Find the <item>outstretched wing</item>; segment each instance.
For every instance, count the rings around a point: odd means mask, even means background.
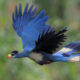
[[[28,4],[27,4],[23,13],[22,15],[22,8],[20,3],[19,6],[19,11],[16,5],[15,12],[16,13],[12,13],[13,27],[19,36],[21,37],[23,32],[24,32],[25,25],[26,27],[28,23],[32,20],[34,15],[36,11],[36,8],[32,10],[33,6],[32,5],[28,11]]]
[[[14,12],[12,16],[13,22],[13,26],[18,35],[21,37],[23,45],[23,48],[29,49],[30,50],[34,48],[35,48],[35,42],[38,38],[39,34],[41,34],[44,28],[46,32],[48,29],[48,28],[52,29],[52,27],[50,27],[50,26],[46,24],[46,20],[47,21],[49,17],[46,15],[45,16],[45,11],[43,10],[38,14],[35,15],[36,9],[36,7],[34,10],[32,5],[28,10],[28,4],[27,4],[25,9],[22,15],[22,8],[20,3],[19,7],[19,11],[17,7],[16,7],[15,11],[15,15],[14,16]]]
[[[58,32],[53,31],[55,30],[52,31],[48,29],[46,33],[45,32],[44,30],[42,34],[41,34],[36,42],[36,46],[34,50],[35,51],[41,51],[45,52],[49,54],[52,54],[54,50],[55,51],[59,46],[59,45],[63,44],[61,43],[65,41],[66,37],[64,34],[66,31],[66,29],[64,29]]]

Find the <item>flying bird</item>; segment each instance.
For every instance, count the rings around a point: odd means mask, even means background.
[[[66,37],[65,32],[67,31],[66,28],[63,29],[59,31],[57,31],[51,26],[46,23],[48,21],[49,17],[50,16],[46,15],[45,10],[43,10],[39,13],[36,14],[36,10],[38,9],[34,8],[33,9],[33,5],[29,7],[28,3],[22,13],[22,7],[20,3],[19,5],[19,9],[16,5],[15,12],[12,13],[12,17],[13,25],[12,25],[18,36],[21,38],[23,46],[23,50],[20,54],[18,51],[12,51],[11,54],[8,54],[8,58],[22,58],[27,57],[33,60],[37,63],[41,65],[48,64],[54,62],[71,62],[80,61],[80,41],[76,42],[71,42],[58,51],[55,50],[57,49],[61,46],[64,41],[65,43]]]

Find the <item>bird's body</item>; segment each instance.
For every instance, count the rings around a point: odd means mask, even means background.
[[[73,54],[71,53],[78,52],[80,51],[80,42],[73,42],[69,44],[59,51],[55,53],[56,49],[65,41],[66,37],[64,33],[68,30],[64,29],[63,29],[58,32],[56,32],[54,28],[53,28],[49,25],[46,24],[47,21],[49,17],[48,15],[45,15],[45,11],[43,10],[38,14],[35,15],[36,9],[36,7],[34,10],[32,5],[28,10],[28,4],[27,4],[23,13],[22,12],[22,8],[20,3],[19,7],[19,11],[17,7],[15,9],[15,15],[13,12],[12,16],[13,22],[13,27],[18,35],[20,36],[22,40],[23,47],[24,51],[19,54],[18,55],[17,51],[15,55],[15,51],[11,53],[12,57],[17,58],[28,57],[35,61],[36,62],[42,65],[44,64],[48,64],[52,62],[63,61],[79,61],[79,58],[78,60],[74,60],[77,59],[74,57],[80,57],[80,54]]]

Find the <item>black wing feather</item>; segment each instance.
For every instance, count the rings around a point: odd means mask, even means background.
[[[64,34],[64,33],[68,30],[64,29],[58,32],[57,33],[53,30],[48,29],[46,33],[45,34],[45,30],[43,30],[43,32],[40,36],[39,34],[38,40],[34,43],[36,43],[36,46],[34,50],[35,51],[39,52],[37,51],[43,51],[47,53],[52,54],[54,50],[55,51],[59,46],[59,45],[63,44],[61,43],[65,41],[66,37]]]

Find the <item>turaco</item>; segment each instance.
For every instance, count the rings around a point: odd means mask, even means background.
[[[45,14],[45,10],[43,10],[38,14],[36,14],[36,10],[38,10],[32,6],[29,9],[29,5],[27,4],[22,14],[22,7],[20,3],[19,5],[19,9],[16,5],[15,11],[12,15],[13,25],[13,27],[16,32],[21,39],[22,41],[23,47],[23,51],[20,53],[17,52],[19,51],[14,51],[10,53],[12,54],[8,54],[8,58],[22,58],[27,57],[33,60],[37,63],[41,65],[46,64],[48,64],[54,62],[60,62],[58,61],[65,62],[71,62],[80,61],[80,41],[76,42],[71,42],[65,46],[61,50],[57,51],[55,50],[61,46],[59,45],[62,45],[63,41],[64,43],[66,38],[65,34],[66,30],[67,32],[66,28],[63,29],[59,31],[57,31],[51,26],[45,23],[48,21],[49,17],[49,16]]]

